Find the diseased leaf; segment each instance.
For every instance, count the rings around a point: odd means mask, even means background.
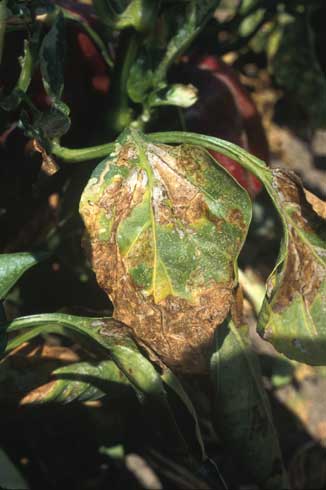
[[[304,191],[298,178],[293,174],[287,173],[281,170],[273,170],[272,185],[275,191],[274,202],[282,219],[284,233],[277,264],[268,281],[266,297],[259,317],[258,330],[261,335],[285,355],[300,362],[317,365],[326,364],[326,221],[316,213],[306,199]]]
[[[64,17],[61,11],[59,11],[51,28],[44,38],[41,46],[40,55],[40,66],[44,87],[48,94],[55,99],[60,99],[64,88],[64,58],[65,52]]]
[[[273,423],[269,402],[263,386],[258,360],[255,354],[250,348],[248,341],[248,329],[245,325],[237,328],[232,321],[228,319],[216,331],[216,350],[211,359],[211,373],[215,390],[214,394],[215,398],[213,418],[214,424],[218,434],[234,456],[236,466],[249,474],[250,479],[264,489],[286,489],[287,485],[278,439]]]
[[[208,355],[216,325],[222,322],[229,310],[232,300],[232,292],[236,282],[235,263],[246,235],[251,217],[251,202],[248,195],[223,168],[218,165],[206,151],[190,146],[171,147],[149,143],[136,131],[126,131],[118,140],[114,151],[95,169],[81,198],[80,211],[86,226],[85,244],[99,284],[108,294],[114,305],[114,317],[131,327],[138,338],[158,353],[167,365],[187,372],[200,372],[208,369]]]
[[[37,264],[49,256],[46,252],[21,252],[23,253],[0,254],[0,299],[2,299],[6,296],[9,291],[19,279],[28,269]]]
[[[172,132],[170,133],[157,133],[149,136],[153,141],[178,143],[182,141],[192,141],[205,147],[231,157],[261,180],[270,196],[282,220],[284,233],[276,266],[268,281],[267,291],[262,310],[259,316],[258,330],[263,337],[273,343],[278,350],[292,359],[309,364],[326,364],[325,335],[325,278],[326,270],[325,263],[326,233],[325,208],[324,203],[308,194],[309,203],[299,180],[294,174],[277,169],[271,170],[260,160],[233,144],[216,138],[192,133]]]

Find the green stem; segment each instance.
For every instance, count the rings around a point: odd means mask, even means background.
[[[127,85],[130,71],[137,55],[140,43],[140,35],[128,29],[120,34],[121,38],[115,66],[116,66],[113,76],[112,87],[110,93],[110,101],[109,126],[114,132],[119,133],[126,127],[130,125],[132,121],[132,111],[129,105],[129,101]]]
[[[65,18],[74,22],[77,22],[86,32],[93,41],[99,50],[104,60],[110,69],[113,69],[114,63],[112,59],[111,59],[104,42],[98,33],[80,16],[69,11],[68,9],[62,8],[63,13]]]
[[[17,108],[21,101],[25,96],[31,82],[33,71],[34,66],[34,62],[29,41],[25,40],[24,43],[24,57],[20,59],[21,71],[17,82],[15,86],[10,95],[7,96],[2,100],[1,105],[4,110],[11,111]]]
[[[76,163],[104,157],[108,155],[114,148],[115,143],[109,143],[101,145],[79,149],[71,149],[63,147],[59,144],[55,142],[52,146],[52,154],[58,157],[64,161],[70,163]]]

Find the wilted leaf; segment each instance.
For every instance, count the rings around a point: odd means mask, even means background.
[[[0,299],[2,299],[6,296],[9,291],[19,279],[27,270],[49,256],[46,252],[21,252],[23,253],[0,254]]]
[[[268,281],[267,291],[262,310],[259,317],[258,329],[260,334],[286,356],[301,362],[318,365],[326,363],[326,221],[318,215],[307,201],[300,181],[293,175],[280,170],[274,170],[272,185],[276,193],[274,201],[283,222],[284,235],[277,264]]]
[[[248,474],[250,478],[262,488],[275,490],[287,488],[287,486],[278,439],[273,423],[269,402],[263,387],[259,364],[255,354],[249,347],[248,339],[248,329],[245,325],[237,328],[231,320],[225,322],[216,330],[216,350],[211,359],[211,373],[215,389],[214,396],[215,397],[213,419],[217,432],[235,457],[235,464]]]
[[[63,14],[59,11],[51,28],[44,38],[41,46],[40,57],[40,66],[44,87],[48,94],[55,99],[60,99],[64,88],[64,57],[65,53],[64,18]]]
[[[222,322],[229,310],[235,283],[235,263],[246,235],[251,216],[251,203],[248,195],[225,170],[218,166],[208,153],[196,147],[185,146],[173,147],[151,144],[138,133],[127,131],[118,139],[114,152],[95,169],[81,198],[80,209],[87,231],[85,242],[98,282],[111,298],[114,306],[114,317],[131,327],[137,337],[158,353],[166,364],[188,372],[198,372],[208,369],[208,354],[216,325]]]

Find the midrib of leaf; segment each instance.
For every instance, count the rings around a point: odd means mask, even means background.
[[[132,135],[138,151],[139,155],[140,166],[146,171],[148,177],[148,181],[150,196],[150,218],[151,222],[152,232],[154,247],[154,259],[151,290],[154,298],[154,302],[157,303],[165,298],[167,296],[161,297],[157,292],[156,281],[157,283],[157,276],[158,265],[159,263],[165,273],[165,276],[169,286],[170,291],[172,294],[174,293],[172,285],[165,265],[160,258],[158,254],[157,243],[157,233],[155,217],[153,209],[153,196],[154,182],[153,171],[149,163],[147,155],[143,148],[145,144],[147,148],[147,144],[139,135],[139,133],[132,131]]]

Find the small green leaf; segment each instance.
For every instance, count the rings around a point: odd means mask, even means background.
[[[197,100],[197,89],[192,85],[175,84],[166,87],[151,94],[148,100],[148,104],[150,107],[170,105],[185,108],[192,106]]]
[[[213,421],[218,434],[234,456],[237,464],[244,469],[255,483],[265,489],[286,489],[287,485],[278,439],[273,423],[269,402],[262,384],[262,380],[258,361],[254,352],[250,349],[248,341],[248,329],[245,325],[237,328],[230,319],[217,328],[216,335],[216,350],[211,359],[211,373],[215,391],[215,395]]]
[[[153,47],[149,48],[145,46],[141,49],[137,58],[131,67],[128,77],[127,86],[128,95],[134,103],[143,103],[150,92],[153,88],[153,73],[154,69],[157,64],[157,60],[161,53],[157,52]]]
[[[284,233],[277,263],[275,268],[268,280],[266,297],[259,317],[258,330],[261,335],[275,346],[277,350],[292,359],[309,364],[318,365],[326,364],[326,222],[313,209],[306,199],[303,187],[296,176],[280,170],[274,170],[272,184],[274,191],[273,201],[282,219]]]
[[[0,254],[0,299],[3,299],[14,285],[24,273],[26,271],[33,266],[37,264],[48,257],[48,254],[45,252],[36,252],[32,253],[26,252],[21,253]]]
[[[40,55],[40,66],[44,87],[47,93],[55,100],[60,100],[64,86],[64,67],[65,45],[65,37],[64,28],[65,26],[64,17],[61,11],[58,11],[53,24],[51,28],[44,38],[41,46]]]

